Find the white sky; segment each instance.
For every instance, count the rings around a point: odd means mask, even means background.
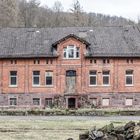
[[[84,11],[88,12],[103,13],[101,14],[112,15],[121,16],[127,18],[137,21],[138,17],[140,17],[140,0],[79,0],[80,3],[83,8]],[[59,0],[62,4],[64,8],[65,11],[69,10],[73,2],[73,0]],[[42,5],[47,5],[48,7],[52,7],[54,3],[57,0],[40,0]]]

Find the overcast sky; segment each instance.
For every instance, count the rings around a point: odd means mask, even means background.
[[[105,14],[110,15],[122,16],[136,21],[140,15],[140,0],[79,0],[80,3],[83,8],[84,11],[89,12],[101,13]],[[73,2],[73,0],[59,0],[62,4],[64,8],[64,10],[69,10]],[[42,5],[47,5],[48,7],[52,7],[54,3],[57,0],[40,0]]]

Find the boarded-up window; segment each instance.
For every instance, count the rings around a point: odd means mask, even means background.
[[[110,99],[108,98],[103,98],[102,101],[102,106],[109,106],[110,102]]]
[[[97,98],[90,98],[93,108],[94,107],[98,106],[97,105]]]
[[[126,106],[132,106],[133,104],[133,99],[131,98],[126,98],[125,103]]]

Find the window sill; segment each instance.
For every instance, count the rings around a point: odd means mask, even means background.
[[[125,85],[125,87],[134,87],[134,85]]]
[[[101,85],[104,87],[110,87],[112,85]]]
[[[41,85],[32,85],[32,87],[37,88],[41,87],[39,86]]]
[[[89,85],[89,87],[97,87],[99,85]]]
[[[53,85],[45,85],[46,88],[53,88],[55,86]]]
[[[19,86],[15,85],[9,85],[9,88],[17,88]]]

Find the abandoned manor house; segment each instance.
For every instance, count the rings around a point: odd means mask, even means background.
[[[54,28],[0,28],[0,49],[1,47],[0,56],[0,107],[37,107],[41,108],[54,107],[72,108],[93,107],[118,107],[122,108],[129,107],[134,107],[136,108],[140,107],[140,26],[123,26],[107,27],[76,27]]]

